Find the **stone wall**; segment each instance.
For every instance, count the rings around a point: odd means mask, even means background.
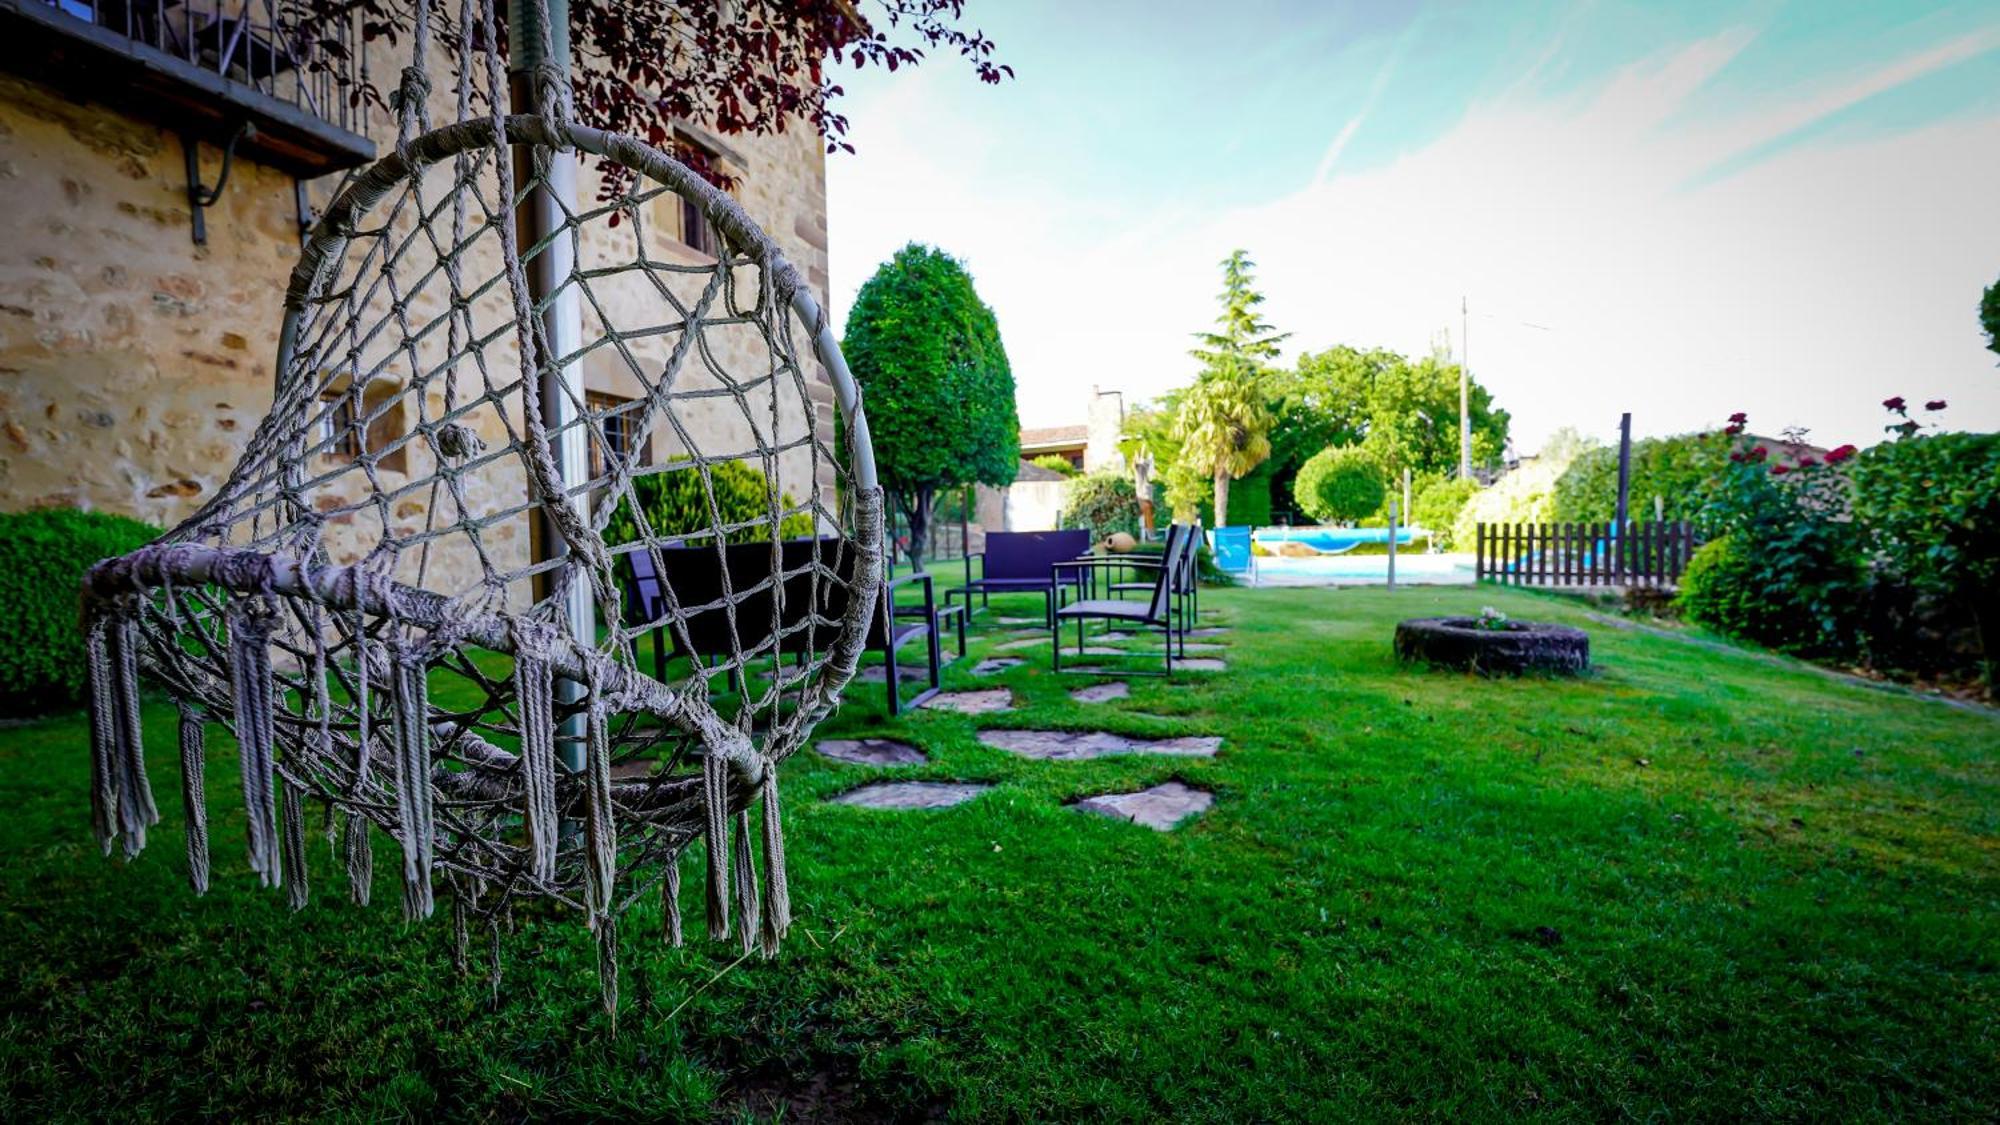
[[[208,245],[191,244],[181,143],[165,129],[59,95],[38,85],[0,75],[0,438],[0,511],[63,506],[115,511],[167,527],[187,518],[229,476],[250,433],[271,407],[283,291],[300,245],[293,180],[282,173],[239,159],[221,199],[207,212]],[[808,128],[776,136],[728,138],[725,167],[735,180],[733,192],[826,301],[826,226],[822,143]],[[413,491],[368,509],[362,492],[394,490],[387,466],[372,486],[361,473],[333,473],[316,505],[347,525],[338,554],[356,557],[388,523],[405,534],[425,521],[429,498]],[[725,402],[686,412],[687,431],[710,454],[751,446],[742,411]],[[638,276],[608,285],[614,321],[657,323],[672,313]],[[780,411],[779,431],[832,433],[831,393],[815,364],[809,388],[812,405]],[[606,349],[581,363],[588,389],[627,396],[635,391],[631,371]],[[790,455],[784,482],[797,499],[829,482],[804,468],[804,451]],[[704,261],[657,224],[648,247],[664,260]],[[524,492],[514,465],[496,466],[485,504]],[[722,331],[710,344],[724,366],[748,362],[752,347]],[[436,395],[375,420],[405,426],[443,406]],[[407,481],[429,473],[424,442],[411,441],[399,474]],[[475,425],[490,440],[504,441],[518,404]],[[525,536],[507,534],[509,559],[525,558]],[[311,198],[323,205],[334,190],[330,181],[309,185]],[[375,141],[386,152],[392,129],[378,116]],[[507,341],[488,358],[503,367],[513,356]],[[594,171],[585,171],[581,193],[587,204],[595,190]],[[670,455],[679,443],[662,435],[655,455]],[[212,180],[219,155],[207,148],[203,165]],[[436,120],[449,120],[449,104],[440,94]],[[371,383],[367,410],[379,402]]]

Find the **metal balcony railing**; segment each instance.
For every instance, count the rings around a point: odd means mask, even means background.
[[[369,103],[359,95],[368,75],[368,45],[355,17],[312,20],[307,5],[291,0],[0,0],[0,54],[8,68],[215,144],[241,135],[244,153],[301,175],[317,175],[371,160],[375,149],[367,139]]]

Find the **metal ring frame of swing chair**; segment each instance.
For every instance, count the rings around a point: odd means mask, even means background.
[[[468,614],[441,595],[417,589],[371,581],[364,564],[322,567],[297,556],[194,542],[206,519],[222,514],[244,494],[237,475],[200,512],[180,525],[181,538],[98,564],[85,579],[91,604],[106,606],[161,591],[207,584],[241,596],[274,594],[312,601],[339,612],[387,616],[427,630],[449,625],[454,634],[477,646],[514,657],[520,624],[492,612]],[[793,283],[789,310],[811,330],[813,355],[825,368],[845,427],[857,557],[846,615],[815,680],[803,691],[797,711],[783,725],[781,754],[796,749],[855,672],[881,581],[881,494],[858,388],[840,352],[834,332],[807,286]],[[728,768],[727,813],[732,816],[755,801],[767,758],[744,731],[725,721],[707,703],[608,657],[586,639],[564,636],[549,628],[541,632],[553,675],[595,685],[599,694],[626,709],[649,712],[703,741],[705,754]],[[363,213],[424,168],[461,154],[493,148],[494,121],[488,118],[448,124],[417,137],[355,178],[331,205],[303,251],[280,334],[277,370],[281,382],[295,361],[302,310],[328,285],[348,242],[340,225]],[[686,168],[636,139],[564,121],[558,128],[542,116],[519,114],[504,118],[507,143],[579,150],[620,164],[695,202],[729,242],[768,274],[797,278],[774,243],[726,196]],[[700,832],[703,779],[695,776],[621,783],[649,786],[647,804],[665,822],[689,827],[663,843],[671,855]],[[207,710],[228,709],[229,686],[198,683],[203,678],[152,660],[148,662]],[[282,737],[303,738],[296,723],[287,721]],[[297,292],[300,275],[312,279],[303,296]]]

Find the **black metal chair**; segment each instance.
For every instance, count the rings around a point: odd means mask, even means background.
[[[1172,678],[1177,613],[1175,587],[1191,537],[1190,530],[1177,525],[1169,526],[1165,551],[1159,567],[1155,568],[1149,596],[1144,601],[1115,598],[1091,599],[1057,605],[1052,640],[1053,670],[1063,672],[1061,652],[1062,623],[1076,621],[1078,656],[1084,646],[1083,622],[1090,620],[1117,622],[1120,626],[1158,629],[1163,643],[1164,671],[1157,672],[1115,667],[1080,667],[1071,670],[1079,674],[1158,675]],[[1126,565],[1123,559],[1098,557],[1065,564],[1092,570]]]
[[[965,584],[945,591],[945,603],[950,606],[954,595],[963,597],[969,613],[973,594],[980,594],[984,606],[992,593],[1041,593],[1045,599],[1047,622],[1053,627],[1058,587],[1080,590],[1082,571],[1060,565],[1087,554],[1091,545],[1091,532],[1081,529],[1042,532],[988,532],[985,550],[965,555]],[[971,559],[982,558],[982,576],[976,580],[971,577]]]
[[[1185,656],[1187,635],[1198,619],[1199,559],[1200,526],[1173,524],[1169,526],[1169,537],[1177,533],[1187,540],[1180,563],[1173,576],[1175,613],[1177,620],[1174,630],[1180,645],[1180,655]],[[1120,557],[1117,562],[1132,573],[1145,573],[1149,575],[1144,581],[1111,581],[1106,588],[1113,598],[1121,598],[1134,592],[1149,597],[1155,585],[1154,573],[1165,565],[1165,552],[1158,558]]]
[[[713,545],[659,549],[664,576],[656,572],[648,551],[627,554],[630,587],[639,619],[653,624],[655,676],[664,680],[668,646],[659,635],[665,632],[675,654],[698,659],[721,657],[737,663],[730,671],[741,691],[745,665],[789,655],[802,659],[825,650],[846,610],[847,587],[839,582],[819,582],[815,607],[814,551],[820,565],[846,580],[855,562],[852,545],[838,539],[793,539],[780,544],[784,596],[774,635],[769,543],[732,544],[719,553]],[[920,704],[940,690],[942,657],[933,580],[928,573],[914,573],[884,583],[865,647],[883,655],[889,714]],[[913,699],[902,698],[899,649],[917,639],[925,641],[927,684]],[[917,583],[924,589],[921,604],[895,605],[895,591]],[[735,591],[733,616],[726,592]]]

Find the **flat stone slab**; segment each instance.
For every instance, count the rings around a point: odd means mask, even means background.
[[[908,781],[871,783],[843,793],[832,799],[834,803],[877,809],[912,810],[945,808],[964,803],[991,788],[987,784]]]
[[[660,764],[656,759],[633,759],[610,766],[609,776],[615,780],[642,780],[651,776]]]
[[[1179,782],[1168,782],[1146,790],[1131,793],[1098,795],[1078,802],[1073,806],[1077,810],[1126,820],[1163,832],[1171,830],[1183,821],[1208,810],[1213,802],[1213,794],[1187,786]]]
[[[973,715],[1007,711],[1013,709],[1013,695],[1007,688],[958,692],[942,692],[933,696],[922,704],[923,708],[951,711],[963,714]]]
[[[877,684],[886,683],[886,665],[876,664],[859,669],[854,677],[855,681]],[[921,664],[914,666],[906,664],[898,664],[898,678],[900,682],[929,681],[929,669]]]
[[[1050,644],[1047,636],[1038,636],[1009,641],[995,646],[996,651],[1011,651],[1036,646]]]
[[[1190,657],[1186,659],[1175,659],[1174,666],[1177,670],[1198,671],[1226,671],[1226,665],[1223,659],[1208,657]]]
[[[1034,617],[1003,616],[996,618],[997,624],[1012,626],[1046,626],[1045,618]]]
[[[1080,688],[1070,693],[1073,700],[1080,703],[1093,704],[1102,703],[1127,698],[1130,693],[1130,685],[1122,681],[1113,681]]]
[[[983,744],[1036,760],[1081,760],[1136,753],[1191,757],[1211,757],[1218,753],[1223,740],[1220,736],[1187,736],[1159,739],[1152,739],[1098,732],[1013,730],[980,731],[978,737]]]
[[[917,764],[928,761],[927,756],[915,746],[895,740],[878,738],[828,739],[814,744],[820,754],[838,761],[861,765],[886,766]]]
[[[1212,626],[1189,630],[1187,634],[1190,637],[1213,637],[1225,635],[1232,631],[1227,626]]]
[[[1025,663],[1024,659],[1009,657],[983,659],[971,668],[971,673],[976,676],[988,676],[1021,665]]]

